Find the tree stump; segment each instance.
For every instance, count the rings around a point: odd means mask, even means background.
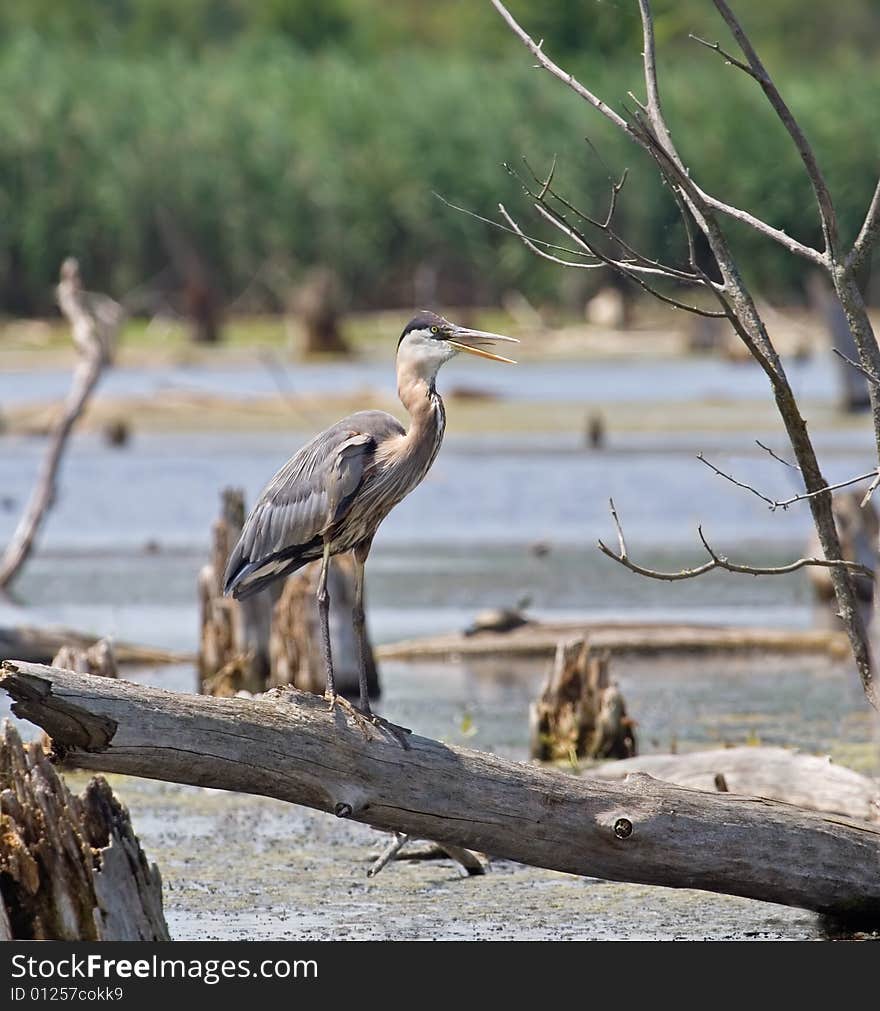
[[[628,758],[636,755],[636,744],[632,720],[627,717],[625,703],[617,685],[609,679],[607,653],[598,653],[590,648],[588,639],[580,638],[559,644],[553,665],[545,682],[540,699],[532,705],[530,712],[530,756],[543,761],[609,758]]]
[[[102,777],[93,778],[79,797],[72,796],[39,743],[23,745],[13,726],[5,721],[0,740],[0,940],[59,940],[63,941],[138,940],[154,941],[171,940],[163,914],[161,878],[157,866],[149,864],[135,836],[127,813]]]
[[[212,559],[199,574],[200,626],[199,677],[203,693],[227,697],[242,691],[258,694],[273,686],[288,684],[320,694],[325,690],[325,676],[320,644],[316,591],[320,563],[313,563],[284,580],[241,602],[222,595],[222,585],[227,559],[240,534],[245,518],[243,491],[229,488],[222,493],[221,515],[213,529]],[[331,645],[339,694],[356,696],[358,692],[358,651],[352,623],[355,577],[353,561],[346,555],[332,559],[329,574]],[[378,671],[371,646],[366,657],[371,698],[379,695]]]
[[[303,334],[301,352],[307,354],[326,353],[347,354],[350,350],[340,331],[341,303],[338,277],[329,267],[319,266],[309,271],[296,289],[291,300],[291,308],[301,326]]]
[[[115,678],[119,676],[118,669],[112,644],[109,639],[104,638],[87,647],[76,644],[66,644],[60,647],[52,661],[51,666],[99,676]]]

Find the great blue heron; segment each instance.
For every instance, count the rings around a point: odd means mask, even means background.
[[[349,416],[315,437],[281,468],[262,493],[245,524],[226,568],[224,592],[240,599],[256,593],[319,557],[322,561],[317,593],[323,653],[326,669],[326,695],[332,708],[337,702],[329,630],[328,566],[331,555],[351,551],[354,557],[356,582],[353,621],[359,652],[359,711],[345,702],[355,716],[397,731],[403,730],[372,714],[367,689],[365,624],[363,606],[364,566],[377,528],[393,507],[422,481],[440,449],[445,427],[445,410],[434,383],[439,368],[461,351],[507,364],[513,361],[487,350],[497,342],[517,342],[512,338],[456,325],[431,311],[420,311],[404,328],[398,344],[396,363],[398,394],[411,419],[408,431],[389,413],[367,410]]]

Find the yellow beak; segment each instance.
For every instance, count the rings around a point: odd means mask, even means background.
[[[490,360],[510,364],[518,364],[515,360],[492,353],[485,349],[497,342],[519,343],[518,339],[507,336],[460,327],[455,327],[447,339],[448,343],[457,350]]]

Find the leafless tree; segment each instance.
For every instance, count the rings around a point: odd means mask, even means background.
[[[699,315],[726,318],[766,375],[803,482],[804,492],[780,503],[750,487],[773,508],[785,508],[802,499],[808,503],[824,558],[806,558],[775,569],[734,564],[716,554],[700,534],[710,559],[704,566],[675,573],[656,573],[630,561],[615,513],[620,542],[617,553],[600,544],[606,554],[635,571],[657,578],[689,578],[717,568],[756,574],[773,574],[816,565],[829,569],[840,618],[845,626],[867,700],[880,709],[880,697],[874,680],[869,642],[854,592],[853,575],[865,569],[844,560],[832,510],[832,488],[824,478],[801,411],[764,320],[738,266],[726,232],[728,218],[745,225],[828,274],[847,321],[859,355],[852,365],[868,378],[875,438],[880,455],[880,352],[859,285],[860,274],[880,236],[880,180],[857,236],[849,245],[842,240],[832,197],[813,149],[726,0],[713,0],[714,6],[734,37],[740,55],[723,50],[718,43],[690,37],[757,83],[793,143],[811,185],[822,236],[822,249],[803,243],[775,226],[705,190],[681,157],[664,119],[656,61],[653,19],[649,0],[638,0],[643,30],[644,101],[631,94],[624,116],[557,64],[512,16],[500,0],[490,0],[500,15],[536,60],[536,65],[556,77],[648,154],[675,201],[687,241],[688,257],[684,267],[660,261],[633,248],[616,229],[613,217],[626,177],[612,183],[606,216],[594,217],[575,207],[554,185],[555,164],[542,177],[531,171],[522,181],[537,214],[563,237],[553,244],[529,235],[500,204],[503,227],[515,234],[537,255],[575,270],[608,267],[668,304]],[[701,233],[711,255],[711,267],[704,266],[696,252],[696,239]],[[851,481],[871,481],[866,501],[880,482],[880,468]],[[745,486],[713,467],[722,476]]]
[[[70,323],[73,341],[80,357],[74,372],[71,388],[50,434],[48,447],[36,485],[26,508],[0,562],[0,589],[8,587],[18,574],[30,554],[41,524],[55,497],[58,472],[69,437],[105,367],[112,359],[116,337],[124,317],[124,309],[108,296],[83,291],[77,260],[69,257],[62,265],[59,285],[56,290],[59,307]]]

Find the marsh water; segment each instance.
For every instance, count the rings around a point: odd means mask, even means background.
[[[757,369],[709,361],[558,363],[522,370],[481,370],[478,387],[527,406],[532,399],[651,401],[686,413],[689,400],[721,399],[741,405],[744,423],[737,431],[611,432],[604,450],[586,450],[579,432],[451,434],[426,482],[387,518],[377,537],[368,570],[368,618],[377,643],[464,627],[478,610],[529,598],[529,613],[544,618],[588,616],[806,627],[818,620],[803,573],[763,581],[723,573],[674,585],[640,579],[599,555],[596,539],[616,540],[606,504],[613,497],[626,527],[630,548],[645,564],[674,569],[704,560],[694,533],[699,522],[715,546],[738,559],[780,563],[802,555],[811,523],[805,505],[777,511],[716,476],[695,458],[699,451],[739,478],[783,498],[797,492],[796,475],[753,444],[757,437],[783,450],[777,431],[750,430],[749,405],[765,394]],[[500,863],[485,878],[461,880],[449,863],[396,863],[368,882],[364,871],[383,838],[371,830],[263,799],[112,776],[150,857],[159,862],[166,885],[166,912],[175,937],[820,937],[819,922],[807,913],[734,898],[613,884]],[[0,623],[61,624],[177,650],[194,650],[197,639],[195,582],[223,486],[240,485],[251,502],[270,475],[311,433],[135,433],[126,448],[113,449],[95,434],[78,435],[65,462],[58,499],[13,599],[0,604]],[[614,672],[637,724],[641,751],[759,742],[802,747],[877,774],[874,728],[851,666],[822,658],[713,658],[615,662]],[[527,711],[544,673],[544,662],[383,663],[382,712],[423,734],[520,759],[527,758]],[[100,394],[149,396],[173,387],[260,397],[278,393],[266,370],[174,369],[112,371]],[[7,435],[0,442],[0,543],[7,541],[36,476],[43,440]],[[827,478],[834,481],[869,470],[871,439],[866,425],[814,431]],[[298,366],[294,390],[330,391],[394,387],[387,363]],[[42,402],[64,394],[69,376],[52,371],[0,374],[0,403]],[[818,356],[796,373],[794,382],[817,404],[834,398],[833,366]],[[196,679],[189,664],[125,673],[166,687],[193,691]]]

